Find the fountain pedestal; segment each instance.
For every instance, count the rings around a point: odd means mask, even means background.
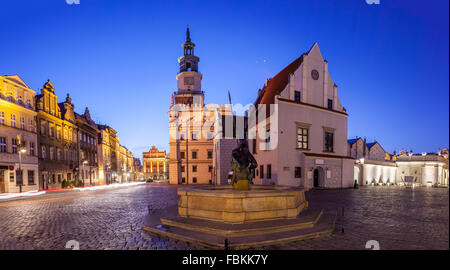
[[[177,189],[180,196],[178,204],[178,213],[181,217],[192,218],[197,218],[223,222],[232,224],[236,224],[255,221],[296,218],[301,211],[307,208],[308,204],[305,198],[305,190],[291,187],[273,186],[258,186],[252,185],[251,190],[235,190],[230,186],[206,187],[190,187]]]

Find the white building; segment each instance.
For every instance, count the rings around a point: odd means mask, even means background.
[[[328,62],[323,59],[319,46],[316,42],[309,51],[303,54],[271,79],[267,80],[263,89],[259,91],[255,105],[263,104],[267,105],[274,104],[278,107],[272,115],[270,124],[262,126],[263,112],[259,110],[256,140],[250,138],[250,147],[258,163],[254,182],[260,184],[271,184],[307,187],[344,188],[353,186],[353,171],[354,159],[348,157],[347,148],[347,126],[348,116],[338,97],[338,87],[333,81],[328,71]],[[260,129],[271,136],[265,141],[260,139]],[[266,144],[270,144],[269,150]]]
[[[366,143],[364,139],[358,138],[348,140],[348,155],[355,159],[354,174],[354,179],[360,185],[403,185],[426,186],[448,186],[448,180],[449,176],[448,167],[448,156],[441,152],[435,153],[414,155],[412,152],[408,154],[404,153],[398,156],[391,157],[382,147],[379,142]]]

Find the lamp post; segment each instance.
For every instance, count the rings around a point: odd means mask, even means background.
[[[22,153],[26,153],[26,149],[22,147],[21,148],[19,151],[19,170],[17,170],[21,173],[19,173],[20,177],[20,181],[16,181],[19,183],[19,192],[22,193],[23,179],[23,175],[21,167],[21,155]]]

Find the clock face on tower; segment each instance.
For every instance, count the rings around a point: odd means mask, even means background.
[[[318,80],[319,76],[319,72],[317,70],[313,69],[311,72],[311,75],[314,80]]]
[[[194,78],[192,77],[184,77],[184,85],[194,85]]]

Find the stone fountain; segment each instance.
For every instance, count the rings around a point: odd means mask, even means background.
[[[318,237],[331,234],[335,227],[336,214],[324,214],[323,209],[308,209],[308,203],[305,196],[306,189],[272,185],[250,185],[257,164],[256,161],[248,150],[247,142],[242,140],[232,154],[233,159],[231,164],[233,171],[232,185],[214,186],[196,186],[179,188],[177,193],[180,197],[177,208],[170,208],[149,214],[144,226],[144,230],[168,237],[212,248],[227,248],[236,249],[255,248],[269,245],[282,244],[287,242]]]

